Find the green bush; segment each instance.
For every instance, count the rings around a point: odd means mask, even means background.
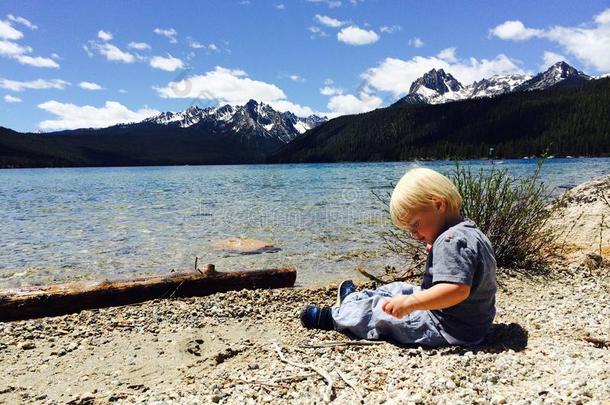
[[[540,181],[540,174],[545,158],[538,160],[536,169],[532,174],[521,177],[513,177],[508,170],[494,165],[487,171],[482,168],[474,172],[470,166],[464,166],[456,162],[453,171],[447,174],[457,187],[463,198],[462,214],[474,221],[490,240],[493,246],[498,267],[518,269],[543,270],[551,259],[557,255],[559,233],[549,225],[549,221],[558,206],[552,198],[552,191],[544,182]]]

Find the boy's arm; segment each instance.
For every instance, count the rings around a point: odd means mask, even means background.
[[[440,282],[427,289],[418,292],[413,294],[406,295],[400,294],[386,300],[382,303],[382,308],[385,312],[398,318],[402,318],[409,313],[416,310],[426,310],[447,308],[453,306],[466,299],[470,293],[470,285],[461,283],[448,283]]]

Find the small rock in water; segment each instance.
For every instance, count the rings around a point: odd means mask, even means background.
[[[279,251],[280,248],[275,247],[270,243],[263,241],[252,239],[245,239],[234,237],[213,243],[212,246],[215,249],[225,251],[229,253],[244,254],[270,253]]]

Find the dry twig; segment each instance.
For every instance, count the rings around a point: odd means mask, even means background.
[[[322,376],[327,382],[327,386],[326,390],[324,394],[324,401],[328,403],[331,401],[333,393],[333,380],[329,373],[322,369],[314,365],[305,364],[292,361],[287,359],[282,352],[280,347],[277,342],[272,342],[273,345],[281,361],[294,367],[306,369],[314,371]]]
[[[359,391],[356,387],[354,383],[347,378],[341,371],[337,370],[336,371],[337,373],[347,385],[353,389],[359,401],[359,403],[363,403],[364,399]]]
[[[383,344],[383,341],[375,341],[360,340],[356,341],[326,341],[317,343],[302,342],[297,346],[307,348],[322,348],[326,347],[349,346],[370,346],[374,345]]]

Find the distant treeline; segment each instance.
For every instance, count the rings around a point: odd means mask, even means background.
[[[519,158],[524,156],[539,155],[547,149],[550,154],[560,156],[610,156],[610,77],[578,85],[558,86],[542,91],[511,93],[491,98],[474,99],[435,105],[398,105],[357,115],[341,116],[309,131],[268,158],[270,162],[394,161],[415,159],[487,158],[491,147],[495,158]]]
[[[143,124],[121,125],[100,129],[83,129],[42,134],[29,133],[25,134],[0,127],[0,167],[44,167],[95,166],[123,166],[209,164],[232,164],[261,162],[269,151],[276,150],[281,142],[257,137],[247,137],[192,128],[184,128],[147,123]]]

